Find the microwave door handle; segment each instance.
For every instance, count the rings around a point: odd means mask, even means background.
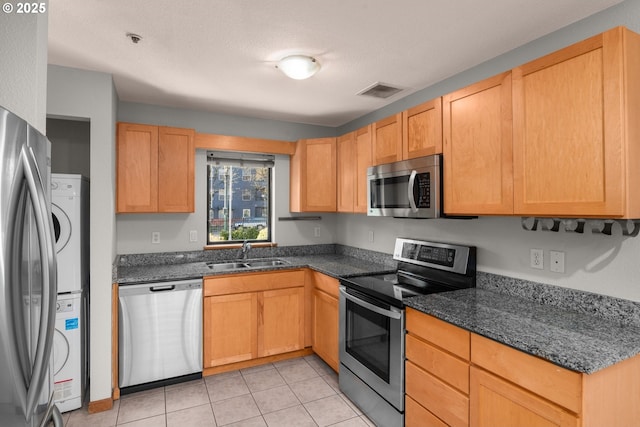
[[[414,195],[413,189],[415,184],[415,179],[417,174],[417,170],[412,170],[409,180],[408,185],[408,199],[412,212],[416,213],[418,210],[415,200]]]

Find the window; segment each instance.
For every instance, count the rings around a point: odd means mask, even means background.
[[[211,245],[248,240],[255,241],[271,241],[270,201],[271,187],[271,173],[274,163],[274,156],[261,154],[222,152],[209,152],[207,165],[208,223],[207,243]]]

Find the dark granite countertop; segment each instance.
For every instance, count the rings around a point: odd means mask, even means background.
[[[122,266],[118,267],[116,282],[122,285],[127,284],[196,278],[226,274],[235,274],[262,271],[269,271],[308,267],[320,272],[336,278],[375,273],[387,273],[395,270],[387,264],[374,262],[350,256],[337,254],[322,254],[320,255],[292,256],[276,257],[288,263],[284,265],[259,268],[240,268],[236,270],[214,271],[208,267],[206,262],[202,261],[176,264],[151,264],[131,266]]]
[[[640,353],[640,327],[632,325],[624,325],[602,318],[536,302],[515,296],[478,288],[408,298],[406,305],[475,333],[544,359],[567,369],[590,374]]]

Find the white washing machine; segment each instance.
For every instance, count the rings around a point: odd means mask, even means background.
[[[89,238],[88,234],[89,206],[89,184],[88,179],[80,175],[72,174],[52,174],[52,217],[56,240],[57,262],[58,293],[73,292],[80,292],[86,288],[89,278]]]
[[[86,387],[86,369],[82,369],[86,362],[85,357],[86,353],[81,350],[85,348],[85,336],[86,332],[84,302],[84,293],[70,293],[58,295],[57,301],[56,322],[54,336],[53,354],[54,366],[54,400],[61,412],[67,412],[81,407]]]

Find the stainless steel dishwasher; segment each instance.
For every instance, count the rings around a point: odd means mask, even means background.
[[[202,279],[119,286],[119,387],[135,391],[157,385],[161,380],[166,384],[201,376],[202,368]]]

